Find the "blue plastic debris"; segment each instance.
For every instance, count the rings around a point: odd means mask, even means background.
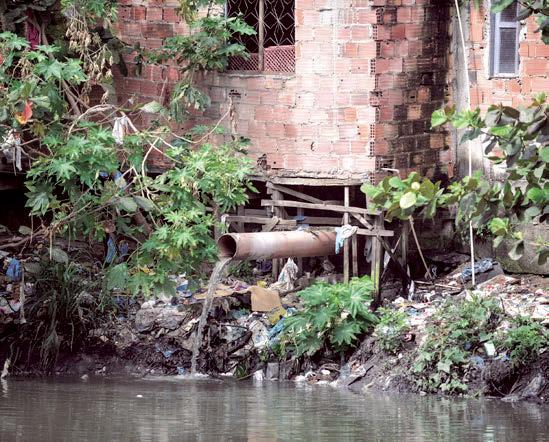
[[[125,241],[121,241],[119,245],[119,253],[121,257],[122,257],[128,254],[129,248],[129,246],[127,242]]]
[[[116,256],[117,248],[116,250],[116,245],[111,236],[108,240],[107,245],[107,255],[105,261],[105,262],[109,263],[113,262]]]
[[[15,282],[20,281],[22,277],[22,273],[21,264],[19,260],[15,258],[11,258],[6,274],[8,278],[11,282]]]
[[[178,375],[184,375],[186,372],[185,368],[181,367],[176,367]]]
[[[485,364],[485,363],[484,359],[480,356],[476,355],[472,356],[471,355],[470,361],[476,366],[480,368],[484,368]]]
[[[269,345],[270,346],[272,347],[274,345],[279,341],[281,332],[282,332],[284,327],[285,317],[282,317],[276,324],[268,333]]]
[[[179,350],[178,349],[171,347],[167,347],[163,348],[157,343],[155,346],[156,351],[160,352],[166,359],[170,359],[173,355],[175,353]]]
[[[481,260],[474,263],[474,269],[475,275],[480,273],[484,273],[493,269],[494,265],[498,263],[490,258],[485,258]],[[469,267],[464,268],[461,274],[461,278],[464,283],[472,279],[472,273],[471,266],[467,266]]]

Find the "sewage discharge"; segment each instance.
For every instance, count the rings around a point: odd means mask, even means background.
[[[221,257],[215,266],[210,278],[206,298],[204,302],[194,341],[191,362],[191,375],[195,375],[197,368],[197,361],[203,337],[203,332],[211,307],[216,289],[221,279],[224,270],[233,258],[229,256],[227,257]]]

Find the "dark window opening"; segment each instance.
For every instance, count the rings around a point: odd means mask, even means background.
[[[227,0],[227,16],[241,16],[245,22],[256,30],[256,35],[243,37],[240,41],[252,55],[248,60],[236,57],[231,60],[229,66],[229,70],[245,70],[283,72],[293,72],[295,68],[295,37],[294,0]]]
[[[490,39],[490,76],[516,76],[518,73],[519,59],[519,43],[520,23],[517,19],[518,7],[518,3],[514,2],[500,13],[495,14],[491,14]]]

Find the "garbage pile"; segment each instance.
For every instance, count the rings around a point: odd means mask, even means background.
[[[201,347],[198,368],[199,373],[219,374],[240,377],[265,367],[259,355],[274,344],[282,330],[285,317],[295,309],[296,303],[288,293],[293,291],[297,275],[295,263],[290,259],[276,282],[268,286],[266,280],[259,280],[254,286],[233,277],[226,278],[217,285]],[[190,290],[188,282],[183,275],[177,278],[177,291],[174,297],[161,295],[121,311],[114,326],[106,325],[89,332],[90,338],[98,338],[105,344],[112,344],[121,357],[134,360],[162,374],[189,374],[191,355],[203,302],[206,298],[205,288]]]
[[[544,324],[549,324],[549,285],[543,277],[531,275],[517,276],[505,275],[499,263],[489,257],[475,262],[474,268],[476,279],[476,287],[471,287],[472,271],[469,263],[463,263],[447,275],[430,282],[417,282],[406,298],[400,296],[391,302],[394,307],[407,313],[409,326],[415,331],[416,335],[421,337],[430,318],[445,300],[454,297],[466,297],[472,294],[483,297],[491,297],[500,299],[503,311],[511,317],[523,316],[538,320]],[[454,259],[454,263],[458,263],[460,259]]]

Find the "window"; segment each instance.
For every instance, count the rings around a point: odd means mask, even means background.
[[[495,14],[491,14],[491,30],[490,53],[490,75],[503,77],[508,76],[516,76],[518,73],[519,51],[519,38],[520,24],[517,19],[518,7],[518,3],[514,2],[500,13]]]
[[[229,68],[233,70],[245,70],[283,72],[293,72],[295,68],[295,33],[294,0],[227,0],[227,15],[232,16],[240,16],[256,30],[256,35],[243,38],[240,42],[245,45],[251,56],[248,60],[236,57],[230,61]]]

